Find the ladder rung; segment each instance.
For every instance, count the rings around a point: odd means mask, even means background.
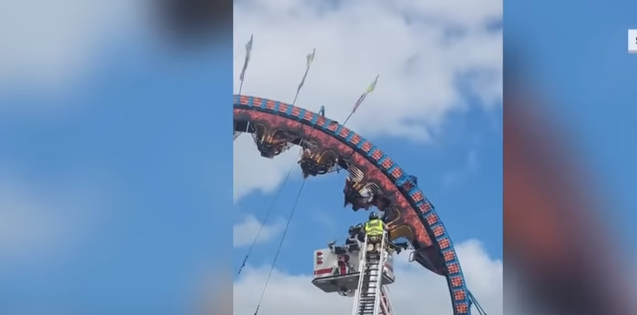
[[[385,306],[383,292],[381,287],[383,279],[383,273],[381,272],[386,256],[383,252],[371,252],[362,251],[360,265],[360,277],[356,297],[355,305],[352,311],[352,315],[388,315]],[[384,248],[387,235],[383,234],[381,241],[381,248]],[[366,239],[363,247],[366,248],[367,243]],[[378,303],[378,309],[375,308]]]

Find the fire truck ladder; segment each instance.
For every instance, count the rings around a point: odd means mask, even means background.
[[[388,292],[386,286],[382,286],[381,289],[381,314],[384,315],[395,315],[393,311],[393,308],[389,299]]]
[[[367,254],[367,248],[368,238],[366,237],[362,251],[359,268],[360,272],[358,287],[355,295],[355,299],[352,311],[352,315],[381,315],[381,303],[383,271],[387,253],[385,249],[386,235],[384,232],[381,241],[381,249],[380,253]]]

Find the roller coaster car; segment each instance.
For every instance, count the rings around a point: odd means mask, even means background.
[[[302,170],[304,178],[311,176],[315,176],[325,174],[333,171],[338,168],[338,155],[332,151],[329,150],[323,151],[308,149],[306,148],[303,152],[301,158],[298,162]]]
[[[354,211],[364,208],[367,211],[371,205],[371,203],[373,196],[370,191],[370,195],[366,196],[362,195],[361,191],[363,191],[364,186],[359,182],[354,181],[347,177],[345,183],[343,191],[344,195],[344,206],[351,204]]]
[[[260,152],[262,157],[272,158],[278,155],[290,147],[294,137],[286,131],[278,129],[274,130],[266,128],[262,125],[257,125],[253,134],[253,137],[257,147]]]
[[[271,158],[272,158],[278,155],[284,151],[285,151],[287,142],[283,141],[279,142],[257,142],[257,148],[260,152],[262,157]]]
[[[362,181],[356,182],[348,178],[346,180],[344,190],[344,207],[351,203],[353,211],[357,211],[361,209],[369,210],[370,206],[374,206],[381,211],[385,211],[393,204],[391,200],[384,196],[380,196],[370,191],[366,188],[366,184]]]
[[[320,289],[328,293],[336,292],[344,296],[350,296],[357,288],[360,274],[359,269],[361,252],[359,249],[342,251],[337,250],[333,247],[314,251],[314,275],[312,283]],[[389,252],[383,270],[383,284],[392,284],[395,280],[393,269],[393,261],[392,256]]]

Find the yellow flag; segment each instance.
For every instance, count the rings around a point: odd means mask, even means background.
[[[378,74],[374,81],[370,84],[366,91],[366,93],[370,93],[374,91],[375,88],[378,81],[379,76]]]

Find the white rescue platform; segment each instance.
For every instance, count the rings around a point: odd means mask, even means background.
[[[363,244],[356,240],[349,239],[344,246],[335,247],[333,242],[329,248],[315,251],[314,268],[314,278],[312,283],[325,292],[330,293],[335,292],[343,296],[353,297],[354,301],[351,315],[395,315],[387,294],[386,285],[391,284],[395,281],[393,270],[392,254],[385,248],[388,242],[387,233],[383,233],[376,244],[380,250],[366,251],[369,240],[367,235]]]
[[[365,248],[363,243],[358,242],[353,246],[349,246],[349,249],[344,250],[343,246],[337,246],[332,249],[327,248],[314,251],[314,277],[312,283],[320,289],[327,293],[331,293],[335,292],[350,295],[358,288],[360,277],[360,263],[363,256],[362,250],[360,250]],[[385,251],[386,258],[384,263],[382,285],[392,284],[395,280],[393,269],[393,264],[392,255]]]

